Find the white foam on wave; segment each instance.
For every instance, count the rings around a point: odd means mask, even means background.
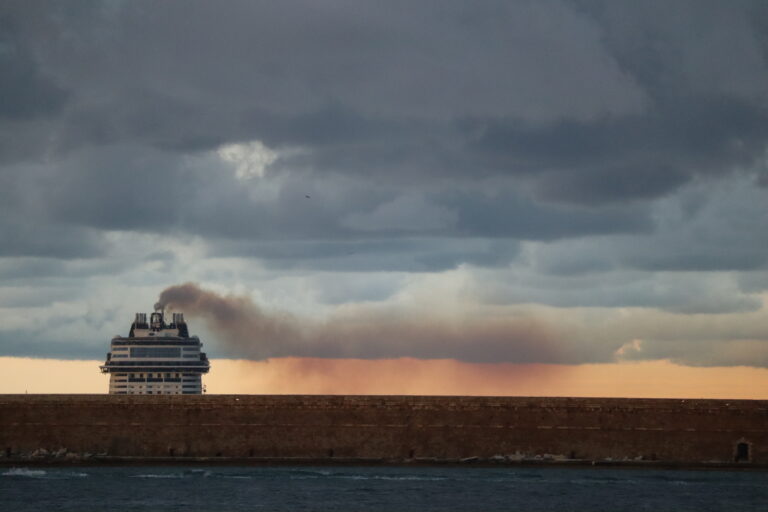
[[[325,477],[332,477],[336,476],[333,472],[326,470],[298,470],[298,471],[289,475],[289,479],[294,480],[317,479]]]
[[[360,474],[358,475],[332,474],[331,477],[340,479],[359,480],[374,480],[397,481],[443,481],[449,479],[445,477],[433,477],[410,475],[397,476],[391,475],[368,475]]]
[[[385,476],[376,477],[377,479],[388,480],[411,481],[444,481],[449,479],[445,477],[429,477],[409,476],[395,477]]]
[[[88,477],[88,473],[76,472],[66,472],[68,473],[63,473],[62,476],[79,478]]]
[[[180,474],[167,473],[163,474],[147,474],[131,475],[132,478],[142,478],[171,479],[177,479],[184,478],[184,475]]]
[[[24,468],[12,468],[7,471],[2,473],[3,476],[9,476],[28,477],[37,478],[44,477],[47,473],[43,470],[35,470]]]
[[[203,469],[193,469],[185,472],[183,476],[199,477],[206,478],[210,477],[214,474],[211,471]]]

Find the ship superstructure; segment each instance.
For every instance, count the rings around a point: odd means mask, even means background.
[[[202,344],[197,336],[190,336],[182,313],[172,313],[171,323],[166,323],[164,311],[156,305],[155,311],[151,314],[148,323],[146,313],[137,313],[129,333],[128,337],[116,336],[111,340],[111,350],[107,355],[106,362],[100,368],[103,373],[110,373],[109,394],[202,394],[203,390],[201,376],[209,371],[210,365],[205,353],[201,352]]]

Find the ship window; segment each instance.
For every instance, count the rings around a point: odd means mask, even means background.
[[[164,358],[173,358],[180,357],[182,351],[177,347],[132,347],[130,350],[130,356],[137,358],[151,358],[155,357]]]

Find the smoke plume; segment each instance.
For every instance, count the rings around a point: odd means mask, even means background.
[[[363,307],[340,311],[321,321],[303,318],[287,313],[266,311],[247,297],[220,294],[203,289],[193,282],[169,287],[161,292],[159,301],[164,307],[204,320],[233,356],[257,360],[279,357],[291,357],[378,359],[408,357],[420,359],[456,359],[469,362],[557,363],[572,362],[573,354],[565,356],[552,331],[534,318],[520,317],[460,318],[437,314],[426,316],[420,313],[407,313],[382,307]]]

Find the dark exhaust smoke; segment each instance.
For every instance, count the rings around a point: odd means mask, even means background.
[[[353,358],[370,359],[409,357],[423,359],[455,359],[470,362],[565,363],[552,333],[534,318],[524,317],[457,318],[449,314],[425,316],[421,312],[408,314],[382,307],[362,307],[334,314],[323,321],[310,320],[286,313],[266,311],[247,297],[220,294],[202,289],[193,282],[169,287],[162,291],[159,302],[166,310],[183,312],[189,316],[203,319],[232,356],[259,360],[277,357]]]

